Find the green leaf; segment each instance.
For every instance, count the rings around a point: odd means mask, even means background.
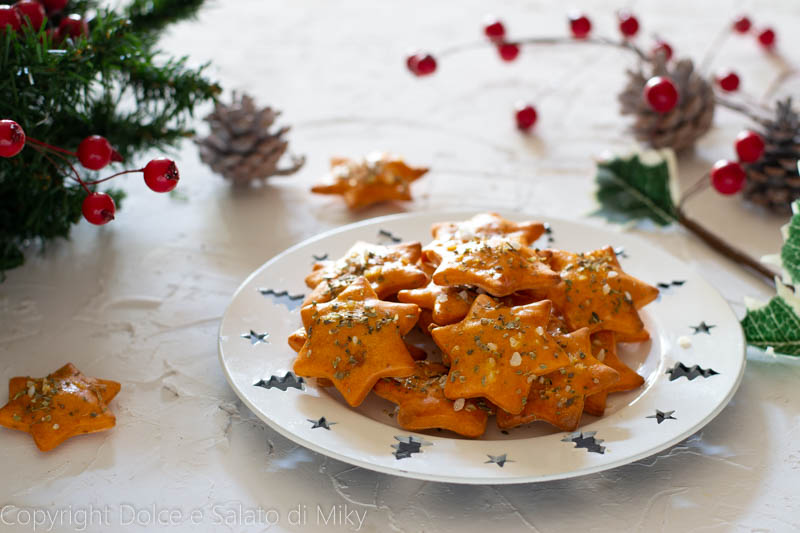
[[[615,158],[598,162],[596,180],[598,184],[597,198],[602,206],[594,213],[616,222],[624,222],[632,220],[649,219],[659,225],[665,226],[677,221],[677,211],[673,201],[670,186],[673,173],[670,160],[671,152],[662,152],[654,163],[643,161],[641,154],[635,154],[627,158]]]
[[[792,283],[796,285],[800,285],[800,200],[796,200],[792,205],[793,215],[788,225],[784,228],[785,242],[781,251],[781,260],[783,268],[787,272]]]
[[[756,309],[750,308],[742,321],[742,325],[748,344],[764,349],[772,348],[777,353],[788,355],[800,356],[800,298],[787,286],[777,281],[778,290],[777,295],[765,306]]]

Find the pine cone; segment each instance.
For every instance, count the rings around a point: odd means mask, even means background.
[[[229,105],[217,102],[214,111],[204,119],[210,124],[211,133],[206,137],[196,141],[199,147],[201,160],[217,172],[237,185],[247,184],[254,180],[262,180],[274,175],[289,175],[299,170],[305,162],[305,157],[292,156],[292,166],[279,169],[277,164],[288,148],[288,141],[283,138],[290,128],[285,126],[271,133],[270,128],[280,113],[269,107],[257,109],[251,96],[243,93],[239,99],[234,91],[232,101]]]
[[[758,132],[765,141],[765,152],[758,161],[745,165],[747,178],[743,194],[745,198],[774,212],[782,214],[791,213],[791,203],[800,197],[800,173],[798,167],[800,156],[800,116],[792,107],[791,97],[782,102],[777,102],[775,119],[762,121],[762,130]]]
[[[695,71],[692,61],[688,59],[681,59],[669,67],[663,54],[659,54],[651,60],[652,70],[648,76],[640,69],[636,71],[628,70],[629,82],[619,96],[622,114],[633,114],[636,118],[631,128],[637,140],[647,143],[655,148],[671,148],[677,151],[692,147],[698,139],[710,129],[714,113],[715,103],[713,89],[706,79]],[[668,113],[657,113],[648,105],[643,96],[645,84],[652,76],[668,76],[676,84],[680,97],[678,105]]]

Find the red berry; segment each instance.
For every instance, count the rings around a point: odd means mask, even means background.
[[[50,13],[63,10],[68,4],[68,0],[42,0],[48,13]]]
[[[78,158],[83,166],[91,170],[99,170],[105,167],[111,160],[114,151],[108,140],[101,136],[93,135],[84,139],[80,144],[77,151]]]
[[[13,7],[18,11],[23,24],[29,24],[33,29],[38,31],[41,27],[45,16],[45,10],[41,3],[35,0],[21,0],[16,2]]]
[[[644,97],[654,111],[662,114],[671,111],[677,104],[679,97],[678,92],[674,83],[669,77],[664,77],[658,76],[650,79],[646,84],[644,90]]]
[[[569,16],[570,29],[574,38],[581,39],[586,38],[590,33],[592,25],[588,17],[580,13],[571,13]]]
[[[509,62],[515,60],[519,54],[520,50],[518,45],[514,43],[503,43],[498,45],[498,51],[502,59]]]
[[[500,20],[496,19],[489,19],[484,27],[484,34],[491,40],[497,42],[502,41],[505,35],[505,28],[503,24]]]
[[[411,72],[417,76],[424,76],[432,74],[436,70],[437,64],[435,59],[431,54],[423,52],[419,52],[407,58],[407,66]]]
[[[617,13],[620,31],[625,38],[630,38],[636,35],[639,29],[639,23],[637,18],[629,12],[625,10],[622,10]]]
[[[746,163],[751,163],[760,159],[764,152],[765,147],[765,143],[762,137],[756,132],[749,130],[744,130],[737,135],[735,142],[735,148],[740,161]]]
[[[0,122],[0,157],[13,157],[21,151],[25,144],[26,140],[26,136],[21,126],[13,120],[3,119]]]
[[[749,18],[745,15],[739,15],[733,22],[733,29],[737,32],[743,34],[748,32],[751,28],[752,24]]]
[[[731,92],[735,91],[739,88],[740,82],[739,76],[735,72],[731,71],[726,71],[716,76],[716,81],[720,88],[727,92]]]
[[[651,52],[654,57],[659,54],[663,54],[665,56],[665,60],[669,61],[673,55],[673,50],[671,46],[667,42],[659,40],[653,48]]]
[[[72,14],[63,19],[59,25],[58,30],[58,36],[62,39],[69,37],[76,39],[80,37],[85,37],[89,35],[89,30],[87,22],[78,15],[76,14]]]
[[[96,225],[102,225],[107,223],[114,219],[115,209],[115,204],[111,196],[105,193],[94,192],[87,195],[82,204],[82,212],[85,219],[89,222]]]
[[[766,28],[759,32],[757,37],[760,44],[765,48],[770,49],[775,46],[776,35],[774,31],[770,28]]]
[[[11,6],[4,4],[0,4],[0,36],[4,33],[8,26],[11,26],[11,30],[15,32],[20,30],[22,23],[19,12]]]
[[[746,177],[744,170],[739,163],[726,160],[720,160],[715,163],[710,173],[711,181],[714,188],[720,193],[726,195],[734,194],[740,191],[744,184]]]
[[[538,115],[535,109],[531,104],[519,103],[516,106],[515,116],[517,128],[522,131],[528,131],[533,127],[537,120]]]
[[[177,186],[179,179],[179,171],[174,161],[164,158],[158,158],[150,161],[144,168],[144,178],[145,182],[149,188],[156,192],[162,193],[171,191]]]

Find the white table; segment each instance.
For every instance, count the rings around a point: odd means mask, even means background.
[[[184,200],[152,195],[136,177],[124,184],[130,196],[114,222],[100,229],[81,223],[70,241],[54,244],[0,284],[0,384],[15,375],[45,375],[69,359],[88,374],[123,382],[122,391],[112,405],[119,423],[111,432],[71,440],[52,453],[40,454],[26,434],[0,430],[0,502],[7,520],[25,520],[24,511],[62,512],[53,530],[67,530],[90,518],[89,531],[152,530],[160,519],[171,524],[170,531],[262,531],[270,524],[246,525],[249,519],[277,521],[268,531],[353,530],[347,523],[317,524],[316,508],[367,512],[361,531],[507,531],[729,530],[788,531],[800,528],[797,486],[800,479],[800,363],[751,354],[742,386],[728,408],[699,433],[658,456],[603,473],[564,481],[505,487],[444,485],[377,474],[314,454],[277,435],[241,405],[228,387],[217,360],[215,331],[232,293],[249,272],[286,247],[319,232],[355,220],[399,211],[466,207],[526,210],[537,215],[581,218],[593,208],[593,158],[605,150],[626,150],[631,142],[615,98],[631,59],[618,50],[576,46],[524,49],[516,64],[502,65],[491,48],[451,57],[431,79],[414,79],[404,70],[404,53],[414,47],[432,48],[480,38],[485,1],[376,3],[368,0],[283,2],[210,2],[197,21],[182,23],[163,37],[163,46],[176,54],[190,53],[193,62],[214,61],[213,73],[229,89],[243,89],[284,111],[294,149],[309,156],[302,172],[247,191],[234,190],[199,162],[195,147],[188,142],[178,155]],[[386,205],[352,216],[335,197],[311,196],[309,186],[325,172],[329,155],[357,155],[386,148],[433,170],[414,186],[415,201],[405,206]],[[645,37],[657,32],[670,40],[678,52],[700,57],[715,30],[741,9],[777,27],[781,48],[798,57],[800,12],[794,2],[756,6],[754,2],[641,3],[637,8]],[[766,288],[682,231],[647,230],[646,237],[695,265],[741,314],[743,296],[768,297]],[[780,219],[757,216],[737,201],[707,192],[689,207],[703,221],[758,255],[778,250]],[[733,156],[732,139],[746,121],[721,109],[715,119],[716,128],[680,163],[684,185],[693,181],[718,158]],[[515,35],[554,34],[566,26],[560,4],[508,0],[493,6]],[[751,39],[731,39],[715,64],[737,68],[747,89],[757,93],[775,70]],[[519,98],[533,99],[541,114],[535,135],[526,138],[513,129],[511,106]],[[601,32],[615,35],[612,1],[584,3]],[[297,506],[306,506],[306,522],[297,526]],[[17,524],[0,530],[31,531],[31,525]]]

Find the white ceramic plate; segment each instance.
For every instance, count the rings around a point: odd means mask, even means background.
[[[476,213],[463,213],[414,213],[367,220],[314,237],[281,253],[253,273],[238,289],[222,320],[219,336],[220,361],[230,384],[241,399],[259,417],[282,435],[319,453],[372,470],[421,479],[461,483],[488,484],[534,482],[583,475],[619,466],[649,456],[686,438],[712,420],[728,402],[739,385],[745,365],[743,335],[738,321],[724,299],[686,264],[634,236],[595,228],[588,224],[549,219],[553,232],[542,240],[553,239],[553,246],[575,251],[585,251],[609,245],[617,247],[624,270],[662,289],[659,299],[641,312],[653,340],[636,345],[624,345],[619,356],[647,380],[639,390],[610,395],[605,417],[584,416],[577,433],[560,432],[541,422],[501,433],[490,418],[488,431],[480,440],[464,439],[448,432],[411,432],[401,429],[389,415],[395,406],[372,395],[358,409],[349,408],[335,391],[317,387],[312,380],[301,382],[290,372],[295,355],[286,342],[287,336],[301,326],[298,303],[307,290],[303,281],[316,257],[338,258],[357,240],[386,243],[394,239],[428,241],[431,222],[467,219]],[[537,217],[505,213],[506,218],[523,220]],[[686,336],[692,344],[683,348],[678,340]]]

